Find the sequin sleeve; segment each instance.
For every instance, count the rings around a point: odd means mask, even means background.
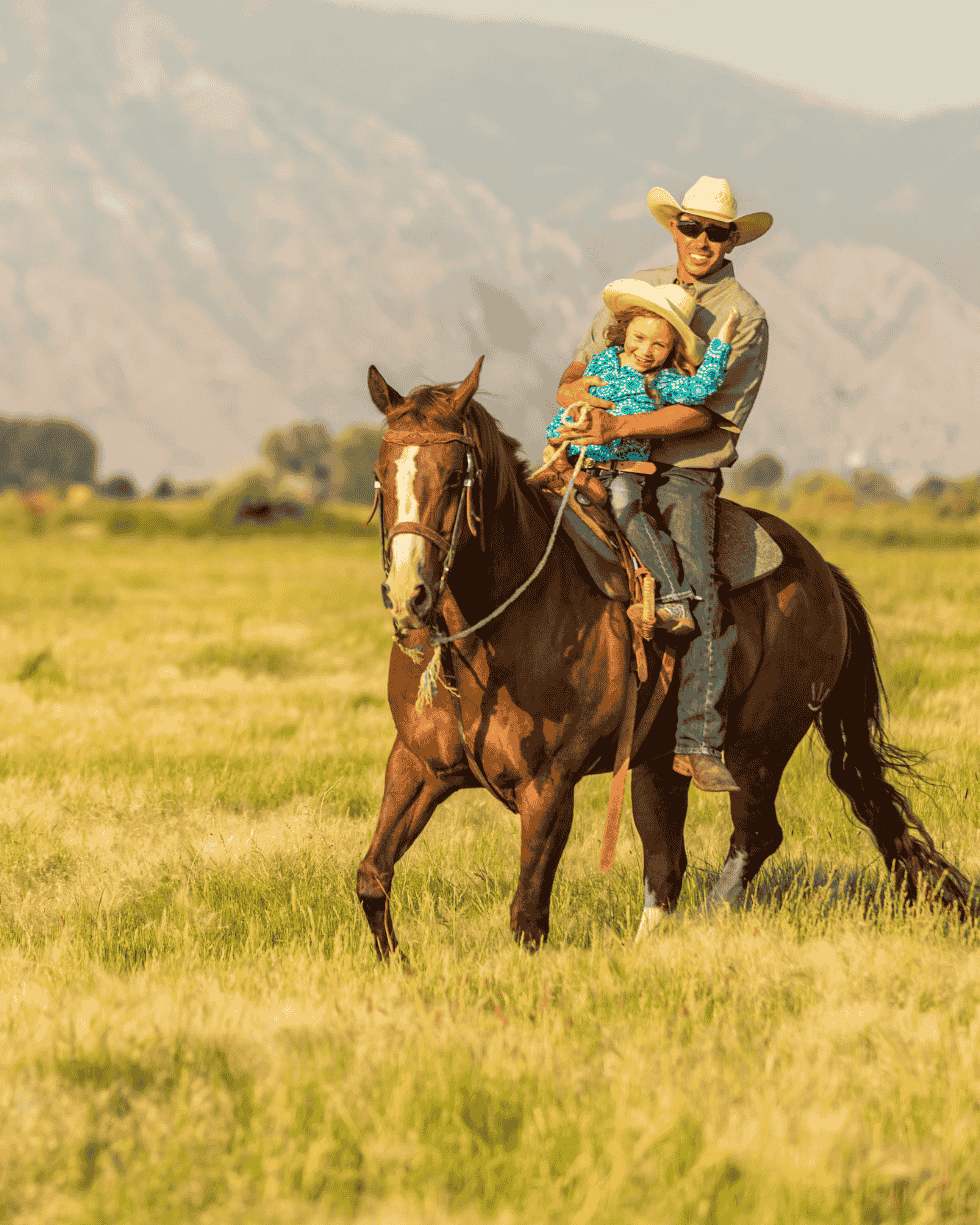
[[[715,337],[710,343],[701,365],[694,376],[685,376],[675,370],[665,370],[657,377],[655,384],[665,404],[681,403],[696,406],[703,405],[706,399],[720,388],[725,379],[726,369],[731,347]]]

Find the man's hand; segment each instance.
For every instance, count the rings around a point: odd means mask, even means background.
[[[566,372],[564,378],[568,378],[570,373],[574,374],[577,368],[580,373],[579,377],[561,383],[556,394],[556,400],[561,407],[566,408],[577,401],[583,401],[594,408],[608,409],[613,407],[613,403],[591,395],[591,388],[607,386],[605,380],[597,376],[581,377],[585,367],[575,362]]]
[[[576,446],[605,445],[619,436],[622,419],[599,409],[590,409],[582,415],[582,419],[573,424],[562,426],[559,435],[559,442],[570,441]]]

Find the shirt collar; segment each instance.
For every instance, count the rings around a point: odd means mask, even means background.
[[[703,278],[696,278],[692,285],[681,281],[675,272],[674,283],[682,286],[694,294],[695,298],[699,299],[712,288],[724,281],[734,279],[734,268],[730,260],[725,259],[716,271]]]

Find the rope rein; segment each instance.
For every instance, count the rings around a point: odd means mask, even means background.
[[[582,446],[557,512],[548,542],[543,555],[531,575],[506,600],[487,616],[473,625],[453,635],[444,635],[436,631],[430,631],[430,643],[433,651],[432,658],[421,676],[415,707],[418,714],[431,704],[435,696],[442,668],[442,648],[471,635],[490,623],[526,592],[543,571],[553,550],[570,497],[574,490],[576,478],[581,471],[586,457],[586,447]],[[535,472],[535,476],[549,467],[568,446],[567,441],[549,461]],[[588,406],[579,401],[573,408],[580,407],[587,413]]]

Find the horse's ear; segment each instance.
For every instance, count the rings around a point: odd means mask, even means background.
[[[387,415],[395,408],[403,403],[403,397],[386,382],[374,365],[369,366],[367,382],[369,391],[372,401],[381,413]]]
[[[479,376],[484,359],[481,355],[477,360],[471,372],[456,390],[453,396],[453,408],[459,412],[464,412],[479,386]]]

